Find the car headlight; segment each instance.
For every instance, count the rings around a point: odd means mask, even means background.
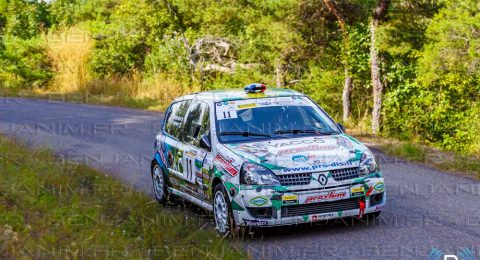
[[[368,150],[366,150],[362,155],[360,162],[360,175],[364,176],[365,175],[376,172],[379,170],[378,166],[376,162],[372,153]]]
[[[253,185],[279,186],[280,183],[274,173],[268,169],[260,165],[252,163],[244,163],[241,169],[241,174],[240,176],[242,184]]]

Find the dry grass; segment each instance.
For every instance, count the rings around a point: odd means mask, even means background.
[[[146,77],[141,72],[134,72],[129,75],[99,79],[88,74],[88,59],[94,43],[85,29],[74,27],[44,36],[48,47],[49,56],[52,61],[55,70],[54,77],[46,89],[35,89],[13,93],[7,90],[2,90],[2,94],[29,97],[36,97],[52,99],[58,99],[73,102],[100,104],[155,110],[164,110],[175,97],[200,90],[195,86],[187,86],[165,74],[158,74]]]
[[[86,88],[88,82],[87,67],[88,57],[91,51],[93,44],[86,31],[76,28],[72,28],[67,30],[46,36],[48,47],[49,56],[51,59],[54,67],[55,73],[50,85],[49,90],[66,94],[70,93],[74,93],[82,89]]]

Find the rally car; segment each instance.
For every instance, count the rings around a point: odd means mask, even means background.
[[[384,179],[371,151],[364,145],[345,133],[343,126],[334,122],[320,107],[307,96],[295,91],[283,89],[268,89],[264,84],[251,84],[243,89],[195,93],[176,99],[166,111],[161,132],[156,136],[154,157],[151,166],[154,194],[157,200],[164,205],[172,197],[179,197],[212,212],[216,228],[223,236],[238,227],[257,227],[295,224],[353,216],[362,217],[371,215],[378,216],[386,202]]]

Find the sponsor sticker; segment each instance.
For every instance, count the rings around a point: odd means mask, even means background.
[[[196,159],[195,159],[194,163],[195,167],[197,170],[201,170],[201,169],[203,165],[203,161]]]
[[[354,166],[354,162],[348,161],[346,162],[339,162],[325,163],[316,165],[306,166],[300,166],[296,167],[284,168],[281,170],[284,172],[291,172],[310,171],[316,171],[318,170],[331,168],[338,167],[350,166]]]
[[[303,155],[296,155],[292,157],[292,161],[297,162],[304,162],[308,161],[308,157]]]
[[[298,195],[294,194],[291,194],[287,195],[283,195],[282,198],[283,204],[294,204],[298,203]]]
[[[379,182],[375,184],[374,187],[375,190],[380,192],[384,191],[384,184],[383,182]]]
[[[160,157],[162,162],[165,166],[167,166],[167,162],[163,151],[160,151],[159,154]]]
[[[337,142],[337,144],[344,147],[348,149],[353,148],[352,142],[348,139],[344,137],[338,137]]]
[[[297,145],[308,144],[314,144],[325,143],[325,140],[316,138],[313,140],[293,140],[271,144],[267,145],[270,147],[277,148],[281,148],[281,147]]]
[[[321,214],[313,215],[312,214],[311,219],[312,221],[316,221],[332,218],[336,215],[333,212],[331,213]]]
[[[177,186],[180,184],[178,182],[177,179],[173,178],[170,178],[170,183],[171,181],[172,185]]]
[[[362,186],[358,187],[352,187],[351,189],[351,193],[355,195],[362,194],[363,196],[363,194],[365,190],[366,189]]]
[[[223,106],[234,105],[235,103],[235,101],[225,101],[221,102],[217,102],[216,105],[219,106]]]
[[[195,151],[188,151],[187,150],[186,155],[194,157],[197,155]]]
[[[244,104],[238,105],[238,109],[247,109],[256,107],[256,104],[255,103],[252,103],[248,104]]]
[[[268,222],[267,221],[251,220],[246,220],[244,219],[245,224],[248,226],[263,226],[268,225]]]
[[[268,201],[268,199],[261,197],[256,197],[252,199],[251,198],[250,202],[255,205],[257,206],[261,206],[267,203]]]
[[[235,177],[239,172],[232,164],[233,160],[227,160],[222,156],[219,154],[217,154],[216,158],[215,156],[214,162],[226,171],[233,177]]]
[[[278,152],[277,156],[283,156],[297,153],[315,151],[321,151],[332,150],[336,149],[336,146],[323,146],[315,144],[310,145],[301,147],[292,148],[281,150]]]
[[[315,195],[311,196],[307,196],[304,203],[306,204],[310,203],[319,202],[329,201],[341,199],[349,197],[346,191],[329,191],[331,192]]]

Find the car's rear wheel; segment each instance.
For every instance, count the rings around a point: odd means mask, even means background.
[[[166,204],[168,200],[168,192],[167,187],[163,173],[160,166],[156,163],[155,162],[152,168],[152,177],[154,194],[156,199],[160,204],[165,205],[167,205]]]
[[[229,198],[223,185],[218,183],[214,190],[213,207],[213,211],[216,229],[219,234],[223,236],[229,235],[234,228],[235,228],[235,224],[232,211],[232,208],[228,198]]]

